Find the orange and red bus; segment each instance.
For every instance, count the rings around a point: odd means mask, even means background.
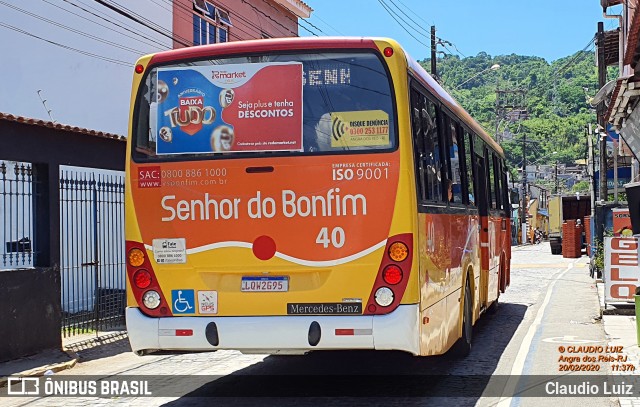
[[[401,350],[416,355],[438,355],[451,349],[463,355],[470,351],[473,323],[495,305],[509,283],[510,241],[510,208],[503,151],[445,90],[393,40],[374,38],[288,38],[225,43],[174,50],[141,57],[134,70],[126,171],[127,326],[132,349],[140,354],[153,350],[201,350],[234,349],[247,352],[298,354],[316,350],[351,349]]]

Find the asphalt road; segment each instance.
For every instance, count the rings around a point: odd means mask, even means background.
[[[561,371],[561,357],[569,346],[605,344],[605,335],[599,316],[599,308],[595,284],[588,274],[587,259],[567,259],[550,254],[548,243],[513,248],[511,286],[500,298],[500,305],[497,314],[484,316],[475,327],[472,352],[466,359],[458,360],[445,356],[421,358],[397,352],[346,351],[342,352],[317,352],[302,356],[244,355],[234,351],[172,355],[156,354],[140,357],[129,352],[127,341],[120,341],[101,349],[81,352],[82,362],[74,368],[58,375],[136,376],[160,375],[163,379],[162,393],[168,397],[106,398],[77,397],[73,398],[8,399],[8,405],[84,406],[88,404],[145,406],[154,405],[184,406],[207,405],[270,405],[279,406],[352,405],[507,406],[571,405],[582,406],[619,406],[616,398],[544,398],[527,396],[536,380],[584,374]],[[609,372],[609,363],[598,363],[600,371],[587,373],[603,376]]]

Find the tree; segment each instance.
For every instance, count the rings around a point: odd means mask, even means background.
[[[495,87],[505,88],[526,87],[529,119],[515,123],[505,123],[500,126],[501,131],[507,124],[515,140],[501,143],[510,167],[517,168],[522,159],[522,138],[525,134],[530,142],[527,147],[527,161],[532,162],[539,159],[539,164],[549,164],[555,162],[570,164],[586,156],[586,144],[584,129],[587,124],[596,122],[596,115],[586,103],[586,92],[594,93],[598,88],[597,71],[594,61],[594,52],[582,51],[550,63],[537,56],[508,55],[492,56],[482,51],[476,56],[464,58],[448,55],[438,60],[438,71],[444,86],[492,137],[495,132]],[[494,64],[500,64],[500,70],[486,72],[475,77],[477,73],[487,69]],[[420,62],[429,70],[430,60]],[[455,87],[474,76],[459,89]]]
[[[572,190],[572,192],[584,192],[589,191],[590,187],[590,182],[586,180],[582,180],[584,181],[580,181],[573,185]]]

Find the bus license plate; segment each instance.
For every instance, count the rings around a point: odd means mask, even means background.
[[[241,287],[241,291],[246,292],[284,292],[288,291],[288,284],[289,280],[288,277],[242,277]]]

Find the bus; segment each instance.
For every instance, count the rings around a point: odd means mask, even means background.
[[[127,328],[132,350],[140,355],[153,351],[197,351],[232,349],[246,353],[301,354],[316,350],[395,350],[423,356],[451,353],[464,356],[471,350],[473,326],[481,315],[495,308],[510,279],[510,206],[503,150],[463,108],[394,40],[381,38],[340,38],[322,37],[254,40],[177,49],[141,57],[134,68],[126,169]]]

